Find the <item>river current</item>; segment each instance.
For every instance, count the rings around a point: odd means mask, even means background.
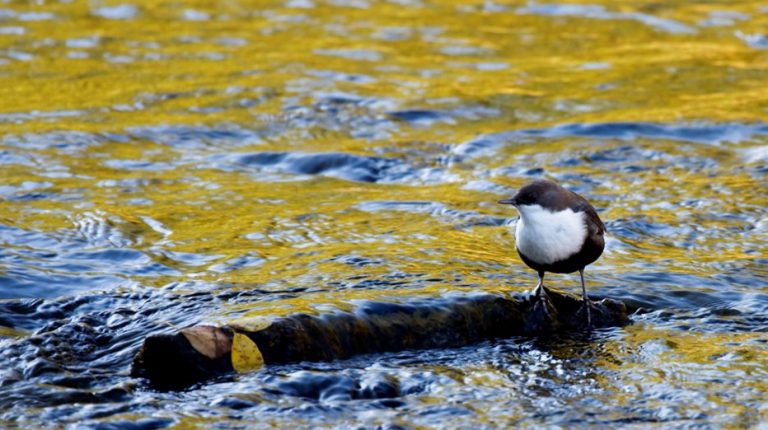
[[[418,0],[155,1],[3,2],[0,6],[0,334],[0,428],[387,428],[764,428],[768,423],[768,72],[768,8],[761,2],[576,2],[566,3]],[[536,284],[536,276],[514,252],[514,209],[496,203],[528,181],[549,177],[591,200],[608,229],[605,254],[586,270],[587,289],[596,297],[610,297],[643,309],[628,327],[598,330],[590,335],[500,339],[462,348],[367,355],[328,363],[304,362],[219,378],[181,391],[162,392],[129,375],[130,363],[145,337],[202,323],[223,324],[235,318],[349,310],[366,300],[398,302],[482,291],[523,295]],[[547,276],[548,286],[580,294],[578,274]]]

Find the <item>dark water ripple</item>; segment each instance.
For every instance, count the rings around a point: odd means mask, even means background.
[[[139,127],[128,130],[129,136],[137,139],[160,143],[184,149],[197,149],[211,147],[243,146],[253,144],[258,144],[262,142],[262,133],[235,125],[224,125],[219,127],[189,126],[171,126]]]
[[[382,211],[400,211],[412,213],[422,213],[427,214],[455,227],[461,229],[468,229],[472,227],[483,226],[503,226],[511,221],[506,218],[489,216],[476,211],[469,211],[450,208],[443,203],[426,201],[369,201],[355,206],[360,210],[373,212]]]
[[[121,135],[112,133],[93,133],[74,131],[61,131],[57,132],[35,134],[31,133],[20,135],[16,135],[12,134],[4,135],[1,141],[4,146],[26,150],[31,150],[36,151],[48,149],[55,149],[62,154],[76,154],[81,152],[88,147],[98,146],[108,142],[126,142],[127,138]]]
[[[326,81],[319,81],[305,89],[313,95],[314,101],[311,105],[296,105],[292,104],[284,108],[281,117],[267,117],[267,127],[275,133],[285,135],[297,134],[303,138],[312,139],[333,132],[360,139],[381,140],[389,139],[397,128],[397,123],[384,114],[387,107],[391,107],[392,102],[388,100],[366,97],[352,93],[319,91],[315,90],[314,85],[324,87]],[[296,83],[299,88],[305,87],[305,83]]]
[[[0,298],[35,297],[51,297],[66,294],[76,294],[81,291],[107,289],[137,285],[130,277],[137,276],[178,275],[177,271],[158,262],[145,253],[128,247],[131,241],[118,230],[96,217],[87,217],[77,221],[80,234],[67,233],[57,236],[0,224],[0,244],[4,245],[0,253],[0,260],[4,265],[5,271],[0,276]]]
[[[399,159],[371,156],[354,155],[343,153],[260,152],[256,153],[231,155],[217,155],[210,158],[212,165],[225,170],[239,169],[281,174],[325,176],[359,182],[384,183],[427,184],[444,181],[450,177],[442,168],[426,167],[414,167]]]
[[[453,153],[461,157],[469,157],[487,153],[509,143],[521,143],[530,142],[531,138],[554,139],[569,137],[583,137],[624,140],[647,139],[662,139],[676,141],[714,145],[719,145],[725,143],[750,141],[756,137],[768,135],[768,125],[760,123],[756,124],[719,124],[677,125],[646,123],[598,123],[594,124],[565,124],[543,129],[525,129],[486,135],[461,144],[454,148]]]
[[[131,360],[147,333],[175,332],[177,324],[186,325],[194,322],[216,297],[210,294],[199,294],[176,296],[154,291],[140,293],[105,293],[52,300],[33,299],[17,301],[0,301],[0,325],[32,333],[17,340],[3,339],[1,356],[4,363],[0,388],[0,411],[21,407],[35,407],[46,408],[75,404],[102,404],[130,401],[137,382],[125,376]],[[74,413],[66,407],[58,412],[65,416]]]
[[[615,12],[607,10],[601,5],[584,5],[551,3],[545,4],[531,3],[526,6],[520,7],[515,11],[519,14],[529,14],[549,16],[569,16],[603,20],[630,20],[637,21],[655,29],[661,31],[678,34],[693,34],[697,33],[697,29],[675,20],[663,18],[654,15],[638,12]]]

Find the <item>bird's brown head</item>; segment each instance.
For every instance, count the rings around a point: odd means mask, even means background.
[[[498,201],[501,204],[508,204],[519,207],[517,206],[538,204],[544,206],[557,199],[558,195],[564,191],[560,186],[553,182],[548,180],[537,180],[527,184],[518,190],[518,192],[511,198]]]

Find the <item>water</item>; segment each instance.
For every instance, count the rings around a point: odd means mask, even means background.
[[[420,1],[137,2],[5,3],[0,12],[0,275],[0,420],[1,426],[111,428],[135,423],[136,427],[416,427],[489,428],[520,426],[682,428],[748,427],[768,424],[768,209],[768,139],[766,78],[768,11],[761,2],[593,4]],[[512,211],[494,202],[540,176],[554,179],[591,199],[610,232],[604,256],[586,271],[590,293],[620,299],[645,308],[630,327],[599,331],[589,338],[507,339],[462,348],[360,356],[346,361],[273,366],[252,374],[230,376],[180,392],[157,392],[128,375],[130,362],[144,337],[203,322],[223,323],[236,317],[348,309],[363,300],[399,301],[479,290],[524,293],[536,281],[513,252]],[[577,276],[550,276],[550,285],[578,292]]]

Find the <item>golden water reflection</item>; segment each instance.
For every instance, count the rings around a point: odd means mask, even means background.
[[[587,271],[590,291],[684,312],[713,308],[738,314],[726,324],[704,318],[698,332],[653,317],[594,344],[550,351],[554,361],[543,361],[544,384],[555,381],[552,391],[527,391],[492,363],[439,364],[428,370],[463,382],[416,396],[425,404],[457,401],[468,387],[487,386],[498,390],[471,412],[472,419],[497,425],[554,423],[530,415],[548,407],[535,402],[537,393],[562,403],[558,390],[570,384],[598,403],[617,402],[616,420],[666,408],[668,398],[702,401],[702,408],[655,418],[699,422],[718,415],[717,425],[748,426],[767,418],[765,409],[753,411],[766,387],[765,311],[767,242],[766,119],[768,112],[768,11],[759,1],[709,3],[636,1],[545,3],[514,1],[185,1],[161,2],[138,0],[129,3],[83,2],[9,2],[0,7],[0,236],[2,247],[0,299],[63,297],[110,291],[130,293],[147,288],[177,294],[265,291],[265,299],[221,301],[197,310],[198,319],[222,323],[233,316],[350,309],[359,300],[401,300],[456,291],[524,292],[536,278],[516,257],[509,224],[516,214],[494,203],[533,177],[550,176],[590,197],[607,224],[610,237],[605,255]],[[551,276],[551,285],[576,290],[576,276]],[[491,403],[522,399],[522,407],[505,412]],[[24,338],[28,331],[1,328],[1,338]],[[209,418],[183,416],[179,424],[203,425]],[[293,417],[295,423],[314,423],[309,417]],[[405,413],[411,423],[430,425]],[[581,377],[586,365],[595,374]]]

